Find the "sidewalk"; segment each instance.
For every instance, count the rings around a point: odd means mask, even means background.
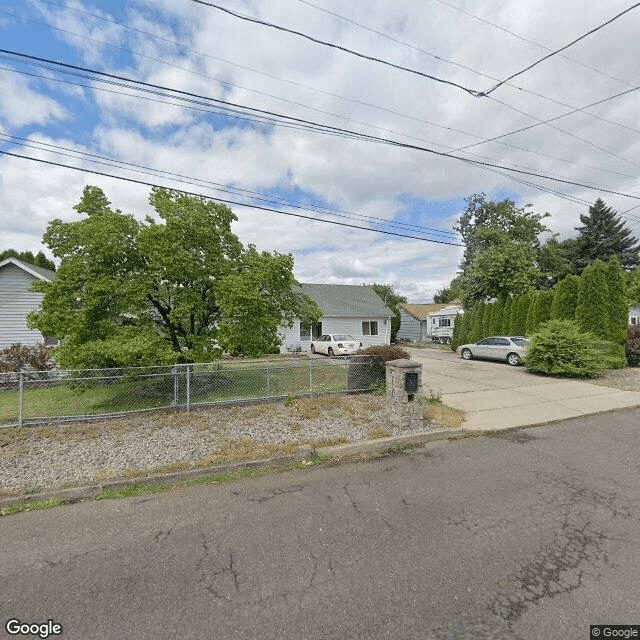
[[[423,391],[439,393],[446,405],[467,411],[467,420],[464,425],[464,430],[500,429],[532,425],[618,409],[640,407],[640,392],[625,391],[606,387],[582,380],[556,379],[533,374],[520,367],[512,367],[498,362],[474,360],[465,362],[455,353],[442,350],[409,349],[412,359],[423,366]]]

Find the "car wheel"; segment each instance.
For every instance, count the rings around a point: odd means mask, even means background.
[[[511,353],[507,355],[507,363],[512,366],[516,366],[520,364],[521,363],[521,359],[519,355],[515,353]]]
[[[333,348],[329,347],[328,350],[328,356],[334,356],[334,353]]]
[[[462,358],[466,360],[471,360],[473,356],[472,357],[472,352],[468,349],[463,349],[461,353]]]
[[[313,344],[311,344],[310,349],[311,353],[313,354],[317,353],[316,352],[315,348]]]

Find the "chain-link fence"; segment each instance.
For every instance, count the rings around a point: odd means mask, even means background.
[[[245,401],[283,398],[318,394],[371,391],[384,385],[385,366],[370,356],[356,356],[349,358],[301,358],[254,361],[225,361],[157,367],[63,371],[27,371],[0,375],[0,426],[10,426],[98,419],[121,416],[136,412],[175,409],[188,410],[202,406],[212,406]]]

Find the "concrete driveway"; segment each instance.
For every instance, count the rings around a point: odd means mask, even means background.
[[[640,406],[640,393],[609,388],[586,381],[550,378],[530,373],[522,367],[511,367],[505,363],[475,360],[466,361],[450,350],[407,348],[413,360],[423,365],[423,393],[427,395],[431,391],[441,394],[444,404],[467,411],[467,420],[463,428],[470,430],[495,429],[537,424],[617,409]]]

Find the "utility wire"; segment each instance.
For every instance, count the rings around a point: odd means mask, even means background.
[[[501,164],[468,159],[463,157],[429,148],[371,135],[362,134],[355,131],[323,124],[303,119],[249,107],[176,89],[170,88],[78,66],[2,49],[0,53],[5,53],[33,61],[43,61],[49,64],[54,68],[61,67],[67,69],[78,70],[101,76],[123,80],[132,84],[141,85],[144,90],[151,88],[169,91],[180,99],[190,99],[195,98],[245,109],[253,114],[261,115],[265,114],[275,118],[281,118],[287,123],[293,122],[299,124],[310,126],[316,132],[349,137],[366,141],[386,144],[400,148],[409,149],[458,160],[481,168],[490,167],[520,174],[552,180],[561,183],[590,188],[596,188],[601,191],[640,200],[640,196],[621,192],[607,188],[552,176],[538,172],[509,167]]]
[[[518,72],[512,74],[487,91],[479,94],[482,98],[488,95],[507,82],[525,73],[539,64],[569,48],[575,44],[610,24],[616,20],[640,6],[640,2],[638,2],[601,24],[597,26],[560,48],[553,51],[534,62]]]
[[[278,204],[344,218],[349,218],[362,222],[384,226],[397,227],[415,232],[458,237],[457,233],[424,226],[401,222],[318,205],[313,205],[273,195],[232,186],[208,180],[192,177],[177,173],[128,162],[58,145],[27,139],[0,131],[0,137],[4,137],[6,142],[41,151],[45,151],[71,158],[90,161],[103,165],[132,170],[142,174],[173,179],[197,186],[204,186],[223,193],[227,193],[273,204]]]
[[[387,60],[356,51],[343,46],[316,38],[308,34],[290,28],[233,11],[219,5],[201,0],[191,0],[191,1],[220,11],[236,18],[291,34],[308,40],[317,44],[339,50],[363,59],[375,62],[389,67],[416,75],[447,85],[460,89],[477,98],[481,94],[477,91],[453,81],[437,77],[418,70],[400,65]]]
[[[454,4],[445,0],[434,0],[437,2],[487,25],[495,28],[522,41],[526,42],[546,51],[551,51],[551,48],[538,42],[527,38],[496,23],[481,17],[457,6]],[[574,58],[560,53],[560,57],[602,76],[616,81],[630,87],[632,85],[624,80],[616,77]]]
[[[514,130],[474,143],[457,148],[456,151],[464,150],[489,142],[493,142],[512,135],[533,129],[543,124],[548,124],[555,121],[583,110],[609,101],[636,91],[640,89],[640,85],[618,93],[603,99],[596,101],[584,106],[545,120],[540,120],[534,124]],[[637,130],[629,128],[633,131]]]
[[[253,68],[244,66],[191,49],[182,44],[120,23],[115,21],[50,0],[40,0],[49,4],[63,7],[67,9],[167,43],[193,53],[274,79],[343,100],[366,106],[404,118],[446,130],[470,136],[485,141],[490,139],[458,129],[415,117],[377,105],[325,91],[306,85],[261,72]],[[328,113],[301,103],[290,101],[281,97],[237,85],[161,60],[115,45],[43,23],[6,12],[0,12],[21,19],[104,45],[113,47],[175,67],[203,77],[221,82],[227,85],[262,94],[270,97],[324,113]],[[640,130],[586,111],[563,102],[524,88],[511,85],[519,90],[568,108],[582,112],[589,116],[640,134]],[[511,144],[499,142],[503,145],[537,155],[587,167],[600,171],[628,177],[636,177],[614,171],[549,155]],[[397,40],[401,44],[432,56],[438,60],[460,66],[482,76],[497,80],[497,78],[435,55]],[[375,127],[382,131],[393,133],[448,149],[454,148],[417,137],[383,128]],[[386,37],[391,37],[381,32],[364,26],[334,12],[329,13]],[[353,120],[337,114],[330,114],[339,118],[367,126],[377,126]],[[297,0],[323,11],[325,10],[305,0]],[[487,156],[476,156],[485,159]]]
[[[189,195],[203,198],[220,203],[265,211],[304,219],[377,233],[399,237],[452,246],[463,246],[462,244],[397,233],[384,230],[368,228],[352,224],[330,220],[320,219],[313,217],[254,204],[249,204],[232,200],[209,196],[202,193],[173,188],[168,186],[94,170],[74,166],[61,163],[0,150],[0,154],[12,157],[19,158],[39,163],[115,179],[154,188],[163,188]]]

